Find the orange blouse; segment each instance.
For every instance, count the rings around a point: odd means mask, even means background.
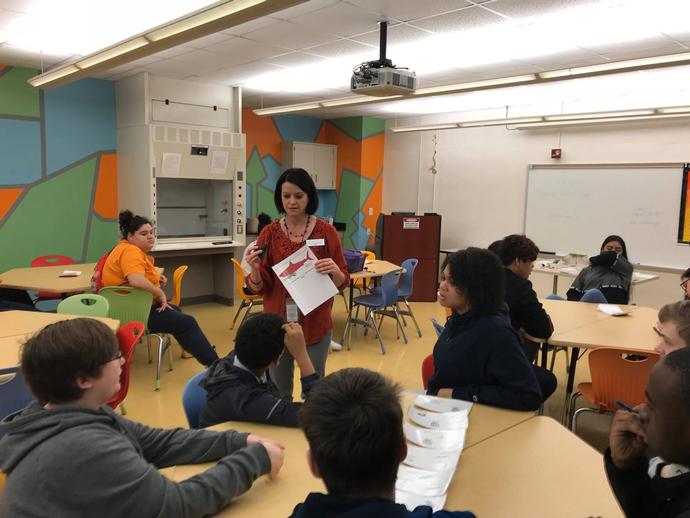
[[[111,251],[104,266],[102,278],[104,286],[120,286],[128,283],[127,276],[134,273],[140,273],[156,287],[160,286],[160,275],[154,266],[154,258],[145,254],[140,248],[130,243],[125,240],[121,240],[119,244]]]

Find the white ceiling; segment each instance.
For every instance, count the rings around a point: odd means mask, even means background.
[[[389,20],[388,56],[397,66],[408,66],[418,73],[420,87],[432,86],[523,74],[663,54],[687,52],[690,45],[690,25],[673,8],[687,14],[689,1],[681,0],[638,1],[634,0],[312,0],[303,4],[110,70],[97,77],[115,80],[143,71],[167,77],[243,86],[245,106],[264,107],[348,96],[351,69],[361,61],[378,59],[378,21]],[[0,46],[0,63],[46,69],[75,57],[45,47],[42,52],[22,50],[2,42]],[[0,0],[0,42],[18,19],[26,16],[34,0]],[[391,110],[378,104],[325,111],[321,115],[360,113],[391,117]],[[294,91],[280,91],[280,86],[290,83],[279,74],[297,69],[304,72],[286,88]],[[626,8],[623,19],[609,17],[622,6]],[[564,30],[572,31],[572,37],[561,39]],[[69,0],[61,0],[67,16]],[[118,2],[111,0],[113,10],[121,9]],[[298,91],[304,86],[312,86],[312,91]],[[279,73],[261,80],[261,75]]]

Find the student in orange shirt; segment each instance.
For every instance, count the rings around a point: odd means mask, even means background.
[[[166,296],[161,287],[167,283],[167,278],[154,268],[154,258],[148,254],[155,244],[155,235],[149,219],[134,214],[128,209],[119,214],[119,224],[122,240],[110,253],[104,266],[102,279],[104,286],[119,286],[126,285],[150,292],[153,296],[154,304],[151,309],[147,326],[152,333],[171,333],[181,346],[206,367],[218,359],[216,352],[203,333],[194,317],[183,313],[178,307],[168,303]]]

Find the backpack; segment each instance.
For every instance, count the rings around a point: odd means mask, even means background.
[[[108,257],[112,251],[112,248],[110,251],[102,255],[97,262],[94,268],[90,283],[91,285],[91,293],[97,293],[104,287],[102,278],[103,274],[103,270]]]
[[[349,273],[353,273],[362,271],[364,267],[366,256],[359,251],[350,249],[344,249],[344,257],[347,264],[347,268]]]

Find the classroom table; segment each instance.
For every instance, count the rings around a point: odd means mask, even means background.
[[[571,349],[571,354],[565,395],[564,422],[567,418],[568,403],[573,389],[577,361],[581,349],[616,348],[631,352],[644,353],[652,352],[659,340],[652,328],[657,321],[658,311],[652,308],[628,305],[618,305],[630,314],[622,316],[611,316],[597,310],[599,304],[548,300],[542,302],[554,325],[554,332],[545,344],[544,348],[548,345],[567,347]],[[542,353],[542,366],[545,367],[546,357]]]
[[[539,266],[535,266],[532,272],[553,275],[553,280],[552,293],[557,293],[559,277],[566,277],[574,279],[586,265],[570,265],[568,266],[555,267]],[[633,272],[630,291],[630,297],[632,300],[632,292],[633,286],[658,279],[659,275],[640,273],[642,272]]]
[[[310,491],[326,492],[322,482],[311,474],[306,461],[307,442],[301,430],[253,423],[233,422],[214,426],[209,429],[221,431],[231,429],[244,432],[249,432],[281,442],[286,447],[284,464],[277,478],[262,477],[256,481],[251,489],[245,494],[232,501],[218,516],[226,516],[235,518],[265,516],[288,516],[296,505],[304,500]],[[465,446],[479,444],[504,431],[534,417],[533,412],[516,412],[475,404],[470,414]],[[190,477],[210,467],[213,463],[178,466],[171,470],[167,469],[163,472],[173,480],[180,481]],[[410,401],[413,401],[416,395],[404,394],[402,401],[405,412]],[[462,455],[460,465],[464,464]]]
[[[80,318],[80,316],[32,311],[14,311],[0,312],[0,368],[15,367],[19,362],[19,353],[21,346],[31,335],[49,324],[68,319]],[[90,317],[103,322],[115,332],[119,325],[119,321],[110,318]]]
[[[80,264],[74,264],[29,268],[16,268],[0,273],[0,287],[37,291],[46,291],[60,293],[74,293],[87,291],[91,287],[90,282],[96,263],[84,263]],[[65,270],[81,271],[81,274],[75,277],[62,277],[58,276]]]
[[[528,420],[473,446],[465,448],[461,455],[458,468],[448,490],[446,510],[472,510],[478,517],[509,518],[556,517],[563,518],[603,517],[610,518],[624,516],[606,479],[602,455],[551,418],[541,416]]]
[[[367,325],[365,321],[358,319],[352,318],[352,312],[354,301],[354,284],[357,279],[361,279],[365,282],[370,279],[375,280],[391,272],[403,272],[402,267],[384,260],[365,261],[363,270],[359,272],[350,273],[349,300],[348,315],[340,344],[345,344],[346,339],[349,330],[351,326],[356,324]]]

